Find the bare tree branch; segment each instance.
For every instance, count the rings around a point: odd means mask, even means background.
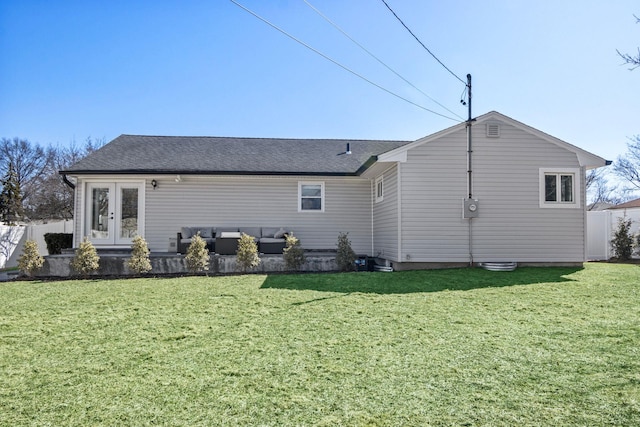
[[[616,51],[618,54],[623,60],[625,64],[631,65],[631,69],[630,67],[629,70],[633,70],[639,67],[640,67],[640,48],[638,48],[638,51],[637,56],[633,56],[627,53],[623,53],[616,49]],[[640,18],[634,14],[633,16],[636,18],[636,23],[640,23]]]

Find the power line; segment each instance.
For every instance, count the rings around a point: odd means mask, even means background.
[[[466,85],[467,83],[458,76],[452,71],[429,50],[426,46],[409,28],[395,12],[387,3],[385,0],[381,0],[389,10],[396,18],[405,28],[432,57],[450,73],[461,82]]]
[[[231,2],[265,23],[303,46],[350,73],[383,91],[421,109],[450,120],[460,122],[460,120],[450,117],[427,108],[397,94],[383,87],[333,59],[290,34],[239,3],[235,0],[230,0]]]
[[[363,50],[369,55],[394,74],[415,89],[432,101],[441,107],[462,120],[465,120],[456,113],[445,106],[417,87],[384,62],[348,34],[340,27],[315,7],[307,0],[303,0],[307,5],[325,20],[344,35],[346,37]]]

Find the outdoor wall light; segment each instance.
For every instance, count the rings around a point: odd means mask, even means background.
[[[155,190],[158,184],[158,183],[154,178],[151,182],[151,184],[154,190]]]
[[[180,175],[177,175],[175,179],[175,182],[179,182],[178,183],[182,181],[182,179]]]

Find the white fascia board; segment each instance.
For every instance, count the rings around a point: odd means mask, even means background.
[[[401,151],[395,150],[379,155],[377,161],[380,162],[399,162],[403,163],[407,161],[407,150],[399,150]]]

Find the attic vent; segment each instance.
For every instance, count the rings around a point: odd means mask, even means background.
[[[486,135],[487,137],[496,138],[500,137],[500,125],[497,123],[487,123],[486,126]]]

